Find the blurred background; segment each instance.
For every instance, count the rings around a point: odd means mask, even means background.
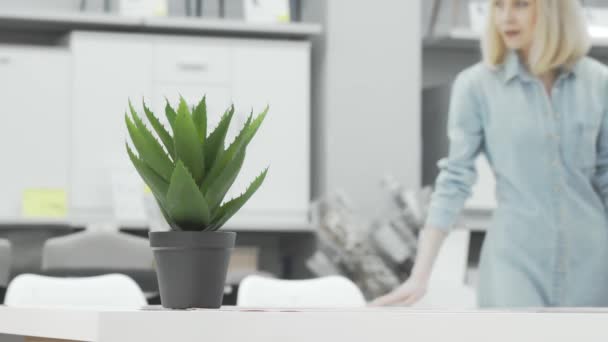
[[[126,135],[123,117],[130,99],[139,111],[143,101],[161,117],[166,100],[175,105],[180,95],[192,104],[207,95],[210,127],[215,126],[224,110],[234,103],[237,111],[227,139],[234,137],[251,111],[257,114],[270,104],[268,117],[249,147],[244,167],[228,196],[238,195],[264,167],[271,165],[265,183],[247,204],[223,229],[239,232],[229,271],[225,304],[236,304],[240,280],[252,274],[291,280],[341,274],[356,283],[368,300],[391,289],[409,276],[416,249],[416,241],[440,158],[447,152],[446,122],[451,83],[458,72],[480,60],[478,42],[488,2],[472,0],[107,0],[0,0],[0,157],[0,302],[11,279],[20,274],[31,273],[57,277],[84,277],[114,273],[126,274],[138,283],[150,304],[158,304],[158,292],[147,231],[167,229],[151,196],[128,161],[124,146]],[[442,250],[428,295],[435,294],[432,305],[471,306],[477,263],[487,221],[495,205],[493,178],[484,160],[478,160],[479,180],[460,222]],[[584,1],[587,19],[594,41],[593,56],[605,62],[608,52],[608,0]]]

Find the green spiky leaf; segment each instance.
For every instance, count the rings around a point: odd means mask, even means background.
[[[161,213],[171,228],[171,229],[180,231],[183,230],[173,219],[171,216],[164,207],[167,204],[165,204],[156,196],[155,195],[156,202],[157,200],[158,207],[161,212]]]
[[[141,159],[157,173],[166,180],[170,179],[173,168],[173,164],[160,145],[148,130],[144,126],[141,130],[137,127],[143,125],[136,114],[133,115],[134,119],[139,122],[136,126],[125,113],[125,119],[130,137]]]
[[[178,110],[178,114],[174,124],[174,142],[176,159],[182,161],[194,178],[196,184],[200,184],[204,174],[204,161],[203,148],[199,141],[197,129],[196,129],[186,102],[182,98]]]
[[[220,228],[245,204],[258,189],[260,187],[264,180],[268,171],[267,167],[249,186],[245,192],[239,196],[222,205],[217,211],[214,217],[211,225],[209,229],[212,230],[216,230]]]
[[[167,212],[177,225],[184,230],[200,230],[208,226],[210,219],[210,214],[208,205],[206,200],[200,191],[192,176],[180,159],[177,163],[170,182],[167,194],[166,207]]]
[[[151,146],[153,146],[157,153],[162,154],[166,157],[165,159],[171,161],[169,157],[163,149],[163,148],[152,133],[144,123],[137,113],[133,106],[129,100],[129,107],[132,119],[137,128]],[[144,108],[147,109],[145,105],[144,103]]]
[[[225,141],[229,127],[235,111],[233,105],[226,111],[217,125],[207,137],[208,124],[206,96],[192,110],[180,96],[180,103],[175,111],[167,101],[165,112],[173,133],[163,126],[157,116],[144,104],[144,112],[152,128],[148,129],[129,102],[132,117],[125,115],[125,119],[132,142],[139,155],[134,154],[128,143],[126,147],[129,157],[142,178],[150,188],[164,217],[174,230],[216,230],[226,223],[249,199],[257,190],[265,179],[268,169],[261,173],[247,188],[243,194],[221,205],[224,198],[238,176],[244,162],[247,146],[259,128],[269,108],[254,119],[251,114],[235,139],[225,149]]]
[[[193,110],[193,121],[197,130],[202,146],[203,144],[204,147],[207,133],[207,113],[206,96],[204,96],[197,106]]]
[[[144,101],[143,105],[144,111],[148,120],[157,134],[160,138],[167,151],[173,160],[175,157],[173,139],[168,131],[150,109],[146,106]]]
[[[233,116],[235,111],[233,104],[223,115],[215,129],[211,132],[207,139],[205,149],[205,159],[207,170],[209,170],[214,164],[218,156],[223,152],[224,148],[224,141],[231,122]]]
[[[241,149],[237,154],[228,164],[225,169],[215,180],[204,193],[207,199],[212,212],[218,208],[226,194],[236,179],[244,162],[246,149]]]
[[[127,152],[133,164],[145,183],[149,186],[163,216],[172,228],[172,229],[181,230],[168,213],[165,208],[167,203],[166,198],[169,187],[169,184],[144,163],[144,162],[135,155],[127,143],[126,146]]]
[[[145,162],[136,156],[131,149],[127,143],[126,146],[127,152],[131,161],[138,172],[144,181],[150,188],[154,195],[157,196],[157,200],[160,202],[164,202],[169,186],[168,182],[166,181],[146,164]]]
[[[174,127],[174,123],[177,116],[177,114],[176,112],[170,104],[168,99],[166,97],[165,99],[166,103],[165,108],[165,114],[167,119],[169,123],[172,128]]]
[[[242,129],[235,139],[214,164],[210,171],[207,174],[201,186],[202,189],[207,189],[210,183],[214,183],[216,179],[224,170],[226,166],[242,148],[246,148],[249,143],[261,125],[269,109],[268,106],[262,113],[257,116],[255,120],[251,121],[251,115]]]

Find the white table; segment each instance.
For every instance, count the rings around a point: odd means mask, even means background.
[[[330,342],[381,341],[510,341],[608,341],[608,310],[587,310],[546,312],[533,310],[513,312],[503,311],[439,311],[387,308],[285,310],[245,310],[233,307],[226,307],[219,310],[201,310],[179,311],[146,309],[142,310],[102,310],[22,308],[0,307],[0,333],[67,340],[108,342],[112,341],[181,341],[236,341],[240,342],[273,341],[305,342],[316,341]]]

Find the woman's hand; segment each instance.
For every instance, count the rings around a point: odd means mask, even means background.
[[[443,241],[447,235],[446,231],[440,230],[434,227],[425,227],[420,233],[416,261],[412,270],[411,276],[400,286],[388,294],[380,297],[371,302],[369,306],[385,306],[389,305],[398,306],[409,306],[415,303],[423,297],[426,293],[433,265]]]
[[[369,306],[411,306],[419,300],[426,294],[428,280],[420,279],[413,277],[411,277],[397,288],[385,295],[377,298],[370,303]]]

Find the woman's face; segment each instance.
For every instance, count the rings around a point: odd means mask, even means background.
[[[536,21],[536,0],[492,0],[495,22],[497,29],[504,41],[508,49],[519,50],[527,53],[532,45]]]

